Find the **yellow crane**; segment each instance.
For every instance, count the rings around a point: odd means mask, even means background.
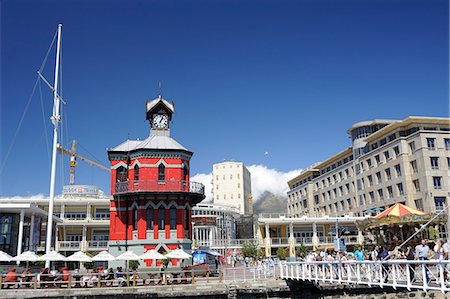
[[[108,172],[110,172],[110,168],[101,164],[91,160],[76,153],[76,140],[72,140],[72,146],[71,150],[69,150],[65,148],[58,144],[57,146],[57,150],[61,153],[70,156],[70,172],[69,185],[74,185],[75,183],[75,171],[77,163],[77,159],[81,160],[91,165],[92,166],[97,167]]]

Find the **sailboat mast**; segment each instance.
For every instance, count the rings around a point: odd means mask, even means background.
[[[53,141],[52,162],[51,169],[50,192],[49,204],[48,217],[47,227],[46,244],[46,253],[48,254],[51,250],[53,223],[54,195],[55,184],[56,174],[56,159],[58,140],[58,132],[59,124],[61,120],[61,116],[59,114],[60,103],[60,99],[58,93],[59,70],[60,58],[61,38],[62,24],[58,24],[57,39],[56,60],[54,78],[54,88],[53,86],[54,101],[53,114],[51,118],[54,127],[53,132]],[[48,268],[50,263],[46,260],[46,267]]]

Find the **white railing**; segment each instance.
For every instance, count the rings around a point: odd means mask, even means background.
[[[108,249],[109,245],[109,241],[101,240],[98,240],[94,241],[88,241],[87,248],[88,246],[88,250],[104,250]]]
[[[59,241],[58,243],[59,249],[60,251],[69,250],[73,250],[77,251],[80,250],[81,246],[81,241]]]
[[[276,277],[276,267],[272,265],[266,264],[268,263],[264,263],[257,266],[245,267],[227,268],[223,268],[220,270],[222,273],[222,281],[254,281],[263,280],[268,278],[272,278]]]
[[[450,286],[446,280],[447,270],[450,266],[450,260],[446,260],[442,261],[438,260],[415,261],[405,260],[388,260],[386,261],[360,261],[326,262],[282,262],[279,266],[280,277],[283,279],[289,279],[307,281],[318,283],[347,284],[354,284],[383,287],[388,286],[393,288],[420,289],[425,291],[432,290],[439,290],[444,293],[450,291]]]

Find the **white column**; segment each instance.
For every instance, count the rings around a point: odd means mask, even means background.
[[[289,245],[289,255],[291,258],[295,258],[295,241],[293,229],[293,224],[292,221],[289,225],[289,237],[288,241]]]
[[[19,229],[18,236],[17,251],[17,255],[21,254],[22,252],[23,233],[24,221],[24,212],[23,208],[20,212],[20,216]],[[16,263],[19,264],[19,262]]]
[[[87,211],[86,215],[88,220],[91,220],[91,204],[88,204],[87,207]]]
[[[32,215],[31,216],[30,230],[29,245],[29,250],[34,251],[35,247],[34,240],[34,224],[35,218],[34,214]]]
[[[314,249],[316,249],[318,247],[319,239],[318,241],[317,230],[317,224],[314,222],[312,226],[313,232],[312,240],[313,248]]]
[[[87,247],[87,243],[86,238],[87,233],[86,230],[87,230],[86,225],[83,225],[82,234],[82,240],[80,248],[81,251],[86,251]]]
[[[65,218],[65,205],[63,204],[61,204],[60,213],[60,218],[63,219]]]
[[[364,237],[362,232],[359,228],[358,230],[358,238],[357,236],[358,242],[359,244],[363,244],[364,242]]]
[[[56,226],[55,233],[55,251],[59,251],[59,228],[60,227]]]
[[[265,235],[266,233],[265,242],[265,251],[266,257],[270,257],[271,255],[271,244],[270,233],[269,224],[266,223],[265,226]]]

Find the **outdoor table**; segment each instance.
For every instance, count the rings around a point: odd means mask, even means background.
[[[81,288],[82,287],[81,284],[81,278],[84,276],[81,274],[74,273],[76,274],[72,274],[74,285],[74,287],[78,287],[77,286]]]

